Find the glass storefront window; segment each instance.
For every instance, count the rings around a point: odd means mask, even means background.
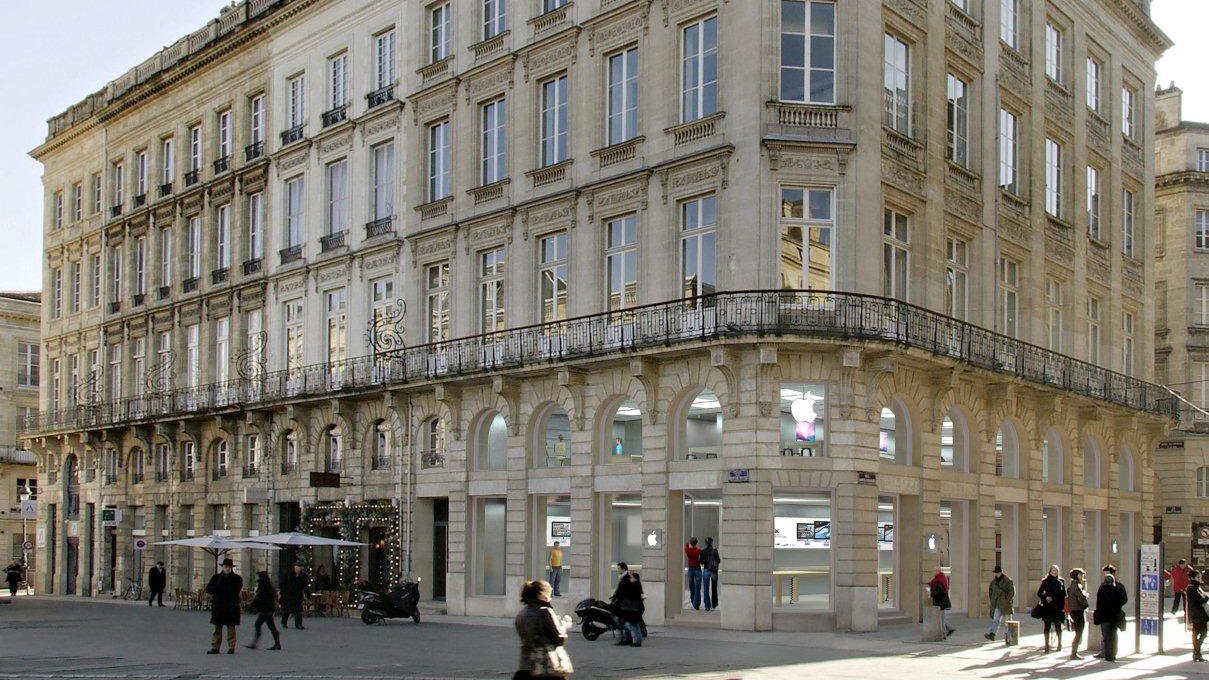
[[[719,400],[713,391],[706,388],[694,397],[686,413],[684,425],[683,452],[683,459],[688,460],[717,458],[721,455],[723,418]]]
[[[564,595],[570,590],[573,576],[571,569],[571,557],[574,550],[571,529],[571,515],[570,498],[566,496],[549,496],[536,498],[539,508],[539,516],[544,515],[544,531],[539,534],[541,543],[537,563],[541,571],[536,577],[551,580],[551,552],[556,541],[561,554],[560,592]],[[544,513],[540,512],[540,506],[544,506]]]
[[[679,544],[686,544],[695,536],[698,540],[698,548],[704,549],[707,538],[712,538],[715,546],[724,554],[726,549],[719,543],[721,520],[721,493],[717,490],[693,490],[684,492],[683,507],[684,511],[683,524],[683,536]],[[687,574],[682,579],[682,609],[692,609],[689,581]],[[688,569],[686,563],[683,568]]]
[[[826,416],[825,385],[814,383],[782,383],[780,389],[780,452],[782,456],[800,456],[811,457],[825,455]]]
[[[632,572],[641,572],[642,550],[642,511],[641,496],[634,494],[613,495],[609,504],[609,522],[608,527],[610,542],[609,563],[604,565],[608,575],[609,593],[616,587],[618,580],[618,573],[615,566],[618,562],[626,562]]]
[[[558,406],[554,406],[547,412],[541,438],[534,463],[536,466],[555,467],[570,465],[571,455],[570,442],[571,438],[569,418],[565,410]]]
[[[505,594],[506,515],[506,500],[501,498],[490,498],[480,500],[477,507],[478,513],[475,524],[475,560],[477,593],[481,595],[500,596]]]
[[[479,450],[477,458],[478,469],[501,470],[506,468],[507,462],[507,445],[508,431],[505,419],[500,413],[496,413],[481,427],[478,445]]]
[[[895,531],[896,498],[883,496],[878,498],[876,535],[878,550],[878,607],[890,609],[895,608],[897,604]]]
[[[609,431],[607,446],[604,457],[606,463],[638,462],[643,459],[642,425],[642,413],[637,403],[632,399],[626,399],[617,408],[613,416]]]
[[[780,610],[801,611],[826,611],[831,609],[832,574],[831,494],[827,493],[774,492],[773,505],[774,520],[772,590],[774,606]]]

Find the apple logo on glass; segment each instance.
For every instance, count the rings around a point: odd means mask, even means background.
[[[927,538],[927,549],[930,551],[935,551],[937,548],[937,538],[935,534],[929,534]]]
[[[648,547],[653,548],[659,547],[659,540],[658,535],[656,531],[652,530],[648,534],[646,538],[646,542]]]

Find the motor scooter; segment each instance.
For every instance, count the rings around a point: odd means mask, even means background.
[[[405,581],[397,585],[388,593],[380,593],[370,589],[369,583],[363,581],[357,584],[357,589],[361,594],[360,605],[362,621],[369,626],[391,618],[411,618],[417,625],[421,620],[418,604],[420,597],[420,578],[414,582]]]
[[[580,620],[581,633],[586,640],[593,641],[605,633],[618,630],[613,607],[610,603],[597,599],[589,598],[581,601],[576,605],[574,612]]]

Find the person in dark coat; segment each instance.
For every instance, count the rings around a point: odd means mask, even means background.
[[[1048,574],[1041,582],[1037,591],[1037,596],[1039,601],[1040,617],[1044,624],[1045,652],[1051,651],[1050,634],[1052,630],[1056,638],[1054,649],[1061,650],[1062,646],[1061,634],[1066,616],[1064,609],[1066,590],[1065,582],[1060,576],[1060,568],[1056,565],[1051,565]]]
[[[1111,564],[1103,568],[1104,579],[1097,592],[1096,607],[1093,616],[1093,624],[1101,626],[1102,638],[1102,659],[1113,663],[1116,659],[1118,630],[1125,620],[1124,607],[1128,600],[1128,595],[1124,586],[1117,582],[1115,576],[1116,570]]]
[[[1070,656],[1070,660],[1080,660],[1084,657],[1078,656],[1078,650],[1082,641],[1085,627],[1085,612],[1089,605],[1084,580],[1085,571],[1080,568],[1075,568],[1068,573],[1070,580],[1067,590],[1066,600],[1071,622],[1071,627],[1074,633]]]
[[[234,572],[234,563],[229,557],[223,560],[221,570],[211,578],[205,590],[212,598],[210,623],[214,626],[211,649],[208,654],[218,654],[222,639],[222,628],[227,627],[228,654],[235,654],[236,629],[240,622],[240,596],[243,586],[243,579]]]
[[[519,669],[513,676],[514,680],[522,678],[529,680],[562,680],[569,677],[574,670],[565,646],[568,639],[567,630],[571,623],[570,617],[559,617],[551,606],[552,586],[547,582],[538,580],[526,582],[521,590],[521,602],[525,605],[515,617],[514,625],[521,642]]]
[[[261,636],[262,626],[267,624],[274,641],[269,650],[280,650],[280,635],[274,620],[274,615],[276,611],[276,590],[271,581],[267,571],[262,570],[257,573],[257,582],[255,596],[251,604],[252,609],[257,615],[254,626],[254,640],[249,644],[245,646],[249,649],[255,649]]]
[[[293,615],[296,629],[303,629],[302,620],[302,606],[303,600],[310,597],[311,593],[308,576],[304,571],[301,564],[295,563],[290,571],[286,575],[281,587],[282,623],[282,628],[288,628],[288,618]]]
[[[15,597],[17,593],[21,579],[21,567],[19,563],[15,562],[6,568],[5,579],[11,596]]]
[[[940,610],[940,620],[946,640],[957,629],[947,622],[945,612],[951,608],[950,587],[947,575],[939,568],[929,583],[929,593],[932,605]]]
[[[712,537],[706,537],[705,546],[701,552],[700,558],[703,579],[702,592],[704,604],[706,611],[717,608],[718,573],[720,566],[721,557]]]
[[[635,572],[630,571],[627,564],[619,561],[618,568],[622,575],[620,580],[611,599],[613,605],[623,633],[617,644],[621,645],[642,646],[644,627],[642,621],[644,612],[643,591],[639,575]]]
[[[148,573],[148,586],[150,593],[148,605],[152,606],[154,600],[158,599],[159,606],[164,608],[163,599],[163,594],[166,587],[166,573],[164,564],[161,560],[151,567]]]
[[[1206,612],[1205,606],[1209,599],[1202,587],[1201,575],[1194,570],[1189,575],[1189,582],[1185,590],[1185,610],[1192,627],[1193,655],[1193,662],[1204,662],[1202,647],[1209,625],[1209,612]]]

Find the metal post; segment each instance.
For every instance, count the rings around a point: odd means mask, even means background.
[[[1164,602],[1165,580],[1162,576],[1162,571],[1166,563],[1164,547],[1165,543],[1159,542],[1159,589],[1158,597],[1159,607],[1157,628],[1158,650],[1159,655],[1164,655],[1164,631],[1165,625],[1164,611],[1165,607]],[[1188,603],[1184,602],[1185,611],[1186,613]]]
[[[1140,604],[1141,584],[1141,552],[1140,548],[1136,552],[1137,557],[1135,564],[1137,565],[1135,579],[1135,596],[1134,600],[1135,606],[1135,653],[1140,653],[1141,627],[1141,608]],[[1160,614],[1162,609],[1162,601],[1160,598]]]

